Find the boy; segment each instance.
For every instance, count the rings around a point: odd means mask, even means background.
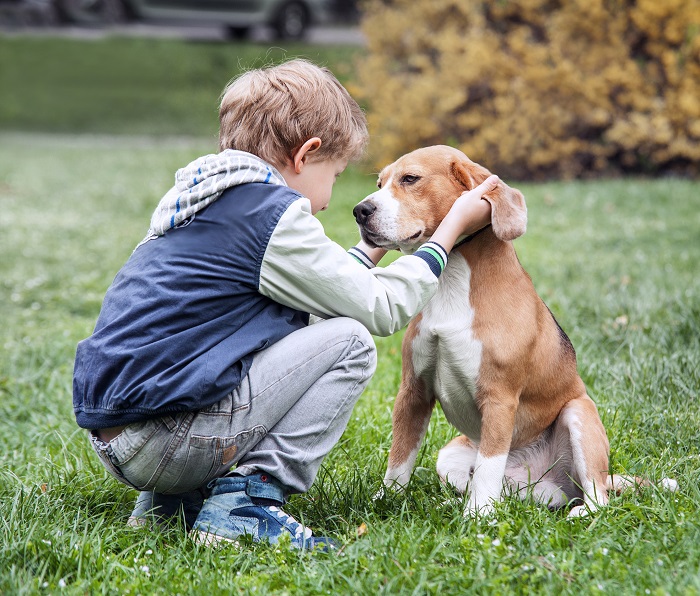
[[[108,289],[93,335],[78,344],[74,375],[74,408],[78,425],[89,430],[91,442],[104,465],[117,479],[141,492],[129,524],[141,524],[151,509],[166,517],[182,508],[196,538],[209,542],[234,539],[245,534],[275,543],[286,532],[297,549],[333,543],[316,536],[280,509],[290,494],[308,491],[325,456],[342,435],[354,405],[375,370],[375,347],[370,334],[389,335],[406,325],[434,294],[447,254],[459,235],[477,230],[490,222],[490,206],[479,197],[498,183],[495,177],[460,198],[431,241],[412,255],[404,256],[385,268],[374,268],[386,251],[361,244],[347,252],[327,238],[314,214],[328,207],[333,183],[349,162],[360,157],[368,138],[363,111],[329,71],[299,59],[278,66],[250,71],[232,82],[223,93],[220,110],[220,154],[203,156],[177,172],[175,186],[163,197],[152,217],[150,229]],[[309,312],[326,320],[309,326]]]

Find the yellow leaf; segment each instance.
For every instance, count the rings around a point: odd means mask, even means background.
[[[361,537],[367,533],[368,531],[366,524],[364,522],[359,525],[356,531],[358,539],[360,537]]]

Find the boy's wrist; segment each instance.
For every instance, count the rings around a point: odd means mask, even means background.
[[[491,205],[488,200],[482,198],[477,201],[471,203],[468,212],[468,217],[465,218],[467,222],[460,235],[466,234],[467,235],[473,234],[491,223]]]
[[[361,250],[376,266],[379,262],[388,251],[389,250],[381,248],[375,247],[371,247],[362,240],[361,240],[356,244],[356,248]]]

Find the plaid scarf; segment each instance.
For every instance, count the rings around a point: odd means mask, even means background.
[[[146,236],[137,247],[164,234],[216,200],[227,189],[237,185],[254,182],[282,185],[287,186],[281,174],[273,167],[253,154],[237,150],[227,149],[218,154],[212,154],[201,157],[176,172],[175,184],[160,201],[151,218],[150,227]]]

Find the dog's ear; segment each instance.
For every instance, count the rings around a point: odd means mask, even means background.
[[[495,189],[485,194],[483,198],[491,204],[492,216],[492,225],[494,233],[500,240],[509,241],[523,235],[526,231],[527,219],[527,210],[523,194],[519,190],[511,188],[501,181]],[[467,159],[461,161],[455,160],[452,164],[452,173],[459,183],[464,186],[466,190],[470,190],[478,185],[491,175],[487,169]]]

